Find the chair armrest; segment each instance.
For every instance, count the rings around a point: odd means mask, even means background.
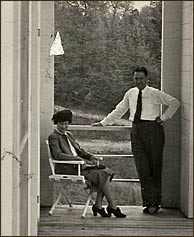
[[[85,161],[75,161],[77,160],[73,161],[65,161],[53,160],[53,163],[64,164],[71,164],[80,165],[85,163]]]

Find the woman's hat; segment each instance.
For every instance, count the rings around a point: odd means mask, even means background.
[[[62,122],[69,121],[70,124],[72,121],[72,114],[71,110],[63,110],[61,111],[60,111],[54,114],[52,118],[53,122],[55,125],[59,122]]]

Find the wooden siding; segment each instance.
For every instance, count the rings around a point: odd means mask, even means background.
[[[176,209],[161,209],[159,213],[153,216],[148,215],[142,213],[142,207],[138,206],[122,206],[121,208],[123,212],[127,214],[127,216],[125,219],[121,219],[113,217],[109,218],[101,218],[100,216],[94,217],[91,211],[91,205],[89,208],[85,219],[81,218],[81,206],[77,206],[73,209],[69,209],[66,207],[58,207],[52,217],[48,215],[48,208],[41,209],[41,219],[40,217],[38,236],[107,236],[193,236],[193,221],[184,217],[180,211]]]

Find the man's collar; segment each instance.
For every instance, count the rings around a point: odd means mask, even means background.
[[[145,93],[148,88],[148,85],[146,85],[142,91],[142,93]]]
[[[143,90],[141,90],[143,94],[148,88],[148,85],[146,85]],[[139,91],[138,87],[136,87],[137,91]]]

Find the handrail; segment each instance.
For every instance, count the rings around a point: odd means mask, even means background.
[[[69,125],[69,130],[87,130],[92,131],[90,130],[97,131],[118,131],[131,129],[131,126],[116,126],[118,125],[112,126],[99,126],[83,125]],[[101,154],[99,155],[95,154],[95,156],[112,157],[123,157],[128,158],[128,157],[132,158],[133,156],[132,154],[128,155],[128,154],[119,155],[107,154]]]
[[[131,126],[116,126],[118,125],[112,126],[100,126],[82,125],[69,125],[68,130],[74,130],[97,131],[122,131],[126,130],[126,131],[131,129],[133,127]],[[132,158],[133,156],[132,154],[128,155],[121,155],[105,154],[94,155],[96,156],[101,156],[105,158],[108,157],[123,157],[128,158],[126,157]],[[139,184],[139,179],[135,179],[133,178],[131,179],[113,179],[114,182],[138,182]]]
[[[131,126],[99,126],[83,125],[69,125],[68,129],[71,130],[87,130],[92,131],[90,130],[95,131],[119,131],[131,129]]]
[[[86,163],[84,161],[76,160],[67,161],[61,160],[54,160],[53,158],[52,162],[54,163],[61,164],[75,164],[79,165],[80,163],[80,165]]]
[[[113,177],[112,181],[117,182],[135,182],[139,183],[139,179],[132,178],[130,179],[119,179],[121,178],[117,179],[116,178],[114,179]]]
[[[94,156],[99,157],[97,156],[101,156],[105,158],[108,157],[116,157],[129,158],[133,158],[133,155],[132,154],[128,155],[113,154],[94,154]]]

